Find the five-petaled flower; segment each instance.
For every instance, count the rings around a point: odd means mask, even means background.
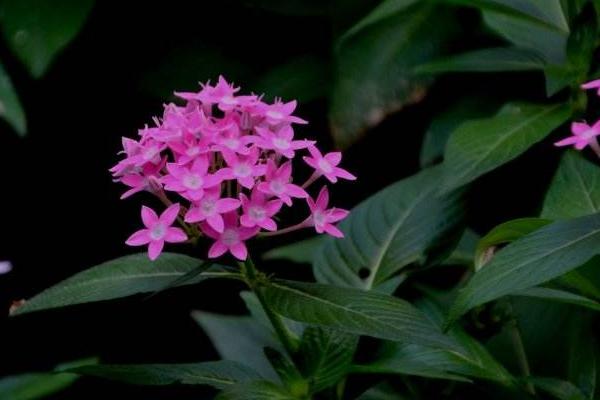
[[[319,193],[315,201],[309,198],[307,201],[311,212],[311,216],[307,220],[310,225],[314,226],[315,230],[319,233],[325,232],[335,237],[341,238],[344,237],[343,233],[333,224],[338,222],[343,219],[348,215],[349,211],[333,207],[328,209],[329,199],[328,187],[324,186]]]
[[[596,138],[600,133],[600,121],[598,121],[591,126],[582,122],[572,122],[571,129],[572,135],[555,143],[555,146],[566,146],[573,145],[577,150],[581,150],[589,145],[597,149],[598,145]]]
[[[185,242],[188,238],[184,231],[180,228],[171,226],[175,221],[178,215],[180,208],[180,204],[173,204],[166,209],[159,217],[153,210],[145,206],[142,206],[141,217],[146,228],[140,230],[131,235],[125,243],[131,246],[140,246],[148,244],[148,255],[151,260],[155,260],[161,253],[165,242],[172,243]]]

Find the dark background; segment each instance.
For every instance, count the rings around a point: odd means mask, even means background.
[[[2,180],[0,203],[0,259],[13,261],[14,272],[0,277],[0,307],[5,315],[12,300],[29,297],[72,274],[104,261],[133,252],[123,242],[139,225],[139,210],[144,194],[120,202],[123,186],[112,183],[107,169],[117,162],[121,136],[134,136],[137,129],[161,111],[163,102],[170,100],[166,90],[194,90],[197,81],[214,80],[220,71],[249,93],[255,77],[299,54],[312,53],[329,62],[334,35],[377,2],[365,0],[337,17],[288,15],[239,1],[230,0],[218,2],[170,2],[166,4],[143,3],[126,9],[121,2],[97,2],[83,30],[57,59],[43,79],[32,80],[4,43],[0,43],[0,57],[11,75],[28,116],[29,135],[19,139],[4,122],[0,127],[0,168]],[[74,307],[10,319],[0,318],[0,376],[50,368],[62,362],[94,355],[110,363],[189,362],[218,358],[204,333],[188,316],[192,309],[239,313],[244,310],[236,284],[212,281],[142,301],[142,297]],[[540,75],[524,73],[515,76],[451,75],[438,80],[421,103],[407,107],[391,117],[346,151],[344,165],[359,177],[357,183],[336,185],[333,196],[336,205],[349,208],[387,184],[417,172],[422,136],[433,116],[452,102],[454,93],[474,92],[501,99],[510,91],[528,99],[537,95],[544,84]],[[536,215],[544,188],[552,176],[559,154],[546,142],[531,149],[530,154],[484,177],[470,197],[469,224],[480,233],[509,218]],[[53,399],[102,397],[113,393],[132,399],[172,399],[173,389],[135,387],[85,378]],[[328,148],[332,148],[327,121],[327,101],[323,99],[301,104],[297,114],[311,123],[298,129],[299,135],[315,136]],[[311,279],[310,267],[270,263],[266,267],[280,276]],[[466,35],[475,34],[480,23],[477,15],[467,10],[457,14]],[[216,49],[215,55],[236,61],[228,64],[197,56],[189,49],[198,44]],[[181,389],[178,399],[198,398],[199,390]],[[257,245],[256,251],[294,239],[289,237]],[[472,39],[470,45],[494,41],[483,34]],[[458,51],[463,45],[457,40],[448,51]],[[327,86],[331,76],[323,76],[323,84]]]

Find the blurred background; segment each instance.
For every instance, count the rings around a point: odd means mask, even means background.
[[[0,152],[1,189],[0,206],[0,260],[11,260],[14,270],[0,277],[0,307],[4,316],[13,301],[29,297],[77,272],[107,260],[133,252],[123,242],[139,223],[140,197],[118,200],[124,188],[112,182],[107,169],[117,162],[122,136],[133,136],[152,116],[161,114],[163,103],[175,100],[171,92],[196,90],[199,84],[222,74],[245,91],[300,100],[297,114],[311,123],[297,128],[299,137],[316,137],[327,149],[344,148],[345,167],[359,177],[357,183],[337,185],[333,198],[337,206],[350,208],[377,190],[440,160],[444,142],[432,141],[431,129],[448,133],[458,122],[430,125],[435,118],[453,107],[461,107],[464,116],[489,115],[506,99],[545,100],[544,76],[527,70],[508,74],[416,74],[416,67],[465,50],[503,45],[508,42],[485,24],[479,11],[459,4],[446,5],[428,1],[395,1],[389,9],[372,13],[380,0],[236,0],[127,4],[115,1],[71,0],[1,0],[0,5]],[[47,369],[66,361],[93,356],[109,363],[186,362],[218,358],[204,333],[188,316],[193,309],[242,314],[244,307],[231,283],[212,282],[141,301],[141,297],[29,315],[9,320],[0,316],[0,376]],[[547,142],[530,148],[529,154],[484,177],[470,195],[469,226],[480,233],[507,219],[535,214],[559,157]],[[89,398],[117,394],[130,399],[172,399],[172,390],[134,387],[86,378],[51,399]],[[312,279],[309,266],[269,263],[267,268],[280,276]],[[256,252],[306,236],[302,235],[257,244]],[[434,278],[440,286],[456,282],[451,270]],[[181,389],[178,399],[198,398],[198,390]]]

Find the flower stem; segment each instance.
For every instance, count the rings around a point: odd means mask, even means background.
[[[525,378],[529,378],[531,374],[530,368],[518,324],[513,309],[512,304],[509,299],[508,308],[511,317],[511,321],[509,321],[509,334],[521,372]],[[536,394],[534,386],[531,382],[526,382],[525,387],[528,392],[533,395]]]
[[[280,235],[292,232],[301,229],[311,226],[307,223],[308,219],[304,221],[295,225],[275,231],[267,232],[261,232],[259,235],[262,237],[267,237]]]
[[[297,353],[299,344],[298,339],[289,329],[285,324],[281,316],[277,314],[269,307],[263,294],[257,287],[261,280],[266,278],[257,270],[249,257],[245,262],[241,263],[242,271],[248,285],[257,297],[271,324],[284,347],[288,353],[292,357]]]
[[[317,180],[321,175],[321,174],[316,171],[307,179],[307,181],[301,186],[304,190],[305,189]]]
[[[597,156],[600,158],[600,146],[598,143],[596,138],[592,138],[589,143],[590,146]]]

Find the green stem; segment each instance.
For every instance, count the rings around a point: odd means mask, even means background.
[[[298,350],[298,339],[288,328],[283,321],[282,317],[274,312],[268,305],[261,291],[257,287],[262,277],[260,272],[255,268],[254,264],[249,257],[244,263],[240,263],[242,267],[243,274],[246,278],[246,282],[255,294],[259,301],[269,320],[281,342],[288,353],[293,358]]]
[[[511,321],[509,321],[509,333],[513,347],[521,372],[525,378],[529,378],[531,376],[531,372],[526,353],[525,348],[517,321],[514,315],[513,307],[509,299],[508,308],[511,317]],[[525,384],[525,388],[530,394],[535,395],[535,388],[531,382],[527,381]]]

